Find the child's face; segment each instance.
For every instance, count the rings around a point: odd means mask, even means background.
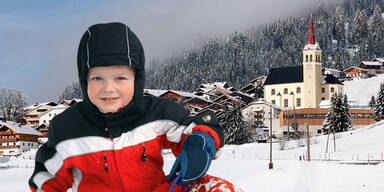
[[[135,76],[133,71],[130,67],[122,65],[114,65],[112,66],[95,67],[90,69],[88,77],[88,95],[91,102],[104,112],[117,112],[121,108],[128,104],[131,101],[134,94],[134,84]]]

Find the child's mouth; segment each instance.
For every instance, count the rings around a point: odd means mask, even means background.
[[[101,98],[102,101],[106,103],[110,103],[114,102],[119,98]]]

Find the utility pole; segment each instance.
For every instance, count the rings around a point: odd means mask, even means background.
[[[310,155],[310,148],[309,135],[310,137],[309,132],[309,127],[308,123],[306,123],[307,133],[307,160],[310,161],[311,160]]]
[[[334,152],[336,152],[336,144],[335,131],[334,119],[332,118],[333,131],[334,143]]]
[[[269,169],[273,169],[272,156],[272,107],[270,107],[270,114],[269,112],[270,116],[270,126],[269,130],[270,134],[270,158]]]

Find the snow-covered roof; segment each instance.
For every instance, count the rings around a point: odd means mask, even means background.
[[[323,67],[323,69],[329,71],[334,72],[341,73],[342,71],[335,69]]]
[[[368,71],[365,69],[363,69],[359,67],[355,66],[352,66],[344,70],[344,72],[348,71],[348,70],[353,68],[358,69],[364,71]]]
[[[58,105],[51,108],[52,109],[56,109],[66,108],[70,107],[62,104],[60,104]]]
[[[372,60],[374,61],[378,61],[383,63],[384,62],[384,58],[376,58]]]
[[[378,62],[364,61],[360,62],[365,65],[377,66],[377,65],[381,66],[382,64]]]
[[[169,90],[163,90],[149,89],[144,89],[144,93],[145,93],[158,97],[164,93],[168,91]]]
[[[304,50],[321,50],[319,45],[316,43],[314,44],[309,44],[305,45]]]
[[[4,125],[8,127],[18,133],[23,134],[37,135],[39,136],[43,135],[38,131],[37,131],[31,127],[26,125],[20,125],[14,122],[10,121],[5,122],[1,121],[0,122],[0,126]]]
[[[214,88],[218,88],[226,90],[230,90],[228,89],[232,88],[228,86],[227,82],[216,82],[212,83],[208,83],[202,84],[199,86],[199,89],[207,88],[203,90],[209,89],[208,90],[208,91],[214,89]],[[225,88],[225,86],[229,87],[230,88]]]
[[[320,108],[329,108],[327,107],[331,106],[331,101],[329,100],[322,100],[319,105]]]

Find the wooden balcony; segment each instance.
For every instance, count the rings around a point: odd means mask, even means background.
[[[20,145],[12,145],[8,146],[0,146],[0,149],[13,149],[20,148]]]

